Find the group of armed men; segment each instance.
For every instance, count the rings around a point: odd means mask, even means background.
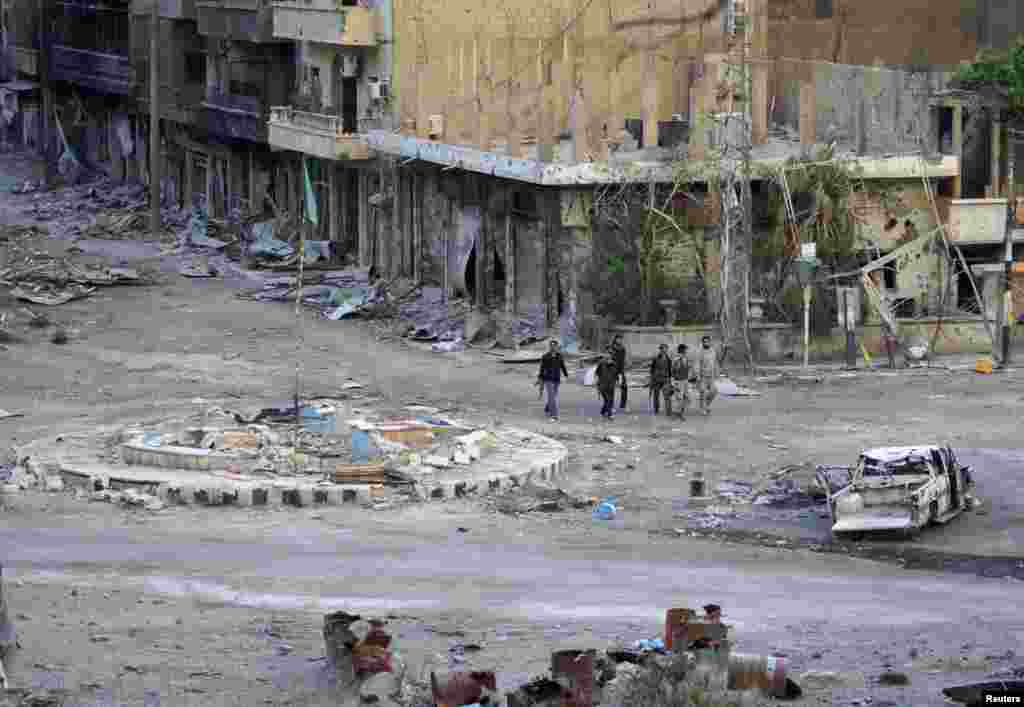
[[[699,409],[705,415],[709,415],[711,404],[716,395],[715,380],[718,376],[718,361],[709,336],[704,336],[696,360],[692,361],[688,354],[688,347],[684,344],[678,345],[676,358],[669,356],[667,344],[660,344],[658,353],[651,362],[649,388],[654,414],[659,414],[662,400],[664,400],[666,416],[673,416],[673,399],[679,399],[678,415],[683,420],[692,397],[691,391],[695,387],[699,397]],[[628,383],[626,377],[626,352],[621,336],[617,334],[596,371],[596,386],[603,402],[602,415],[610,420],[614,415],[616,383],[620,388],[620,409],[626,409],[628,394]]]
[[[667,417],[673,415],[673,399],[678,397],[680,403],[678,413],[683,420],[692,397],[691,392],[695,386],[699,395],[700,411],[705,415],[710,415],[710,407],[717,390],[715,381],[719,374],[717,355],[711,344],[711,337],[704,335],[696,360],[691,361],[685,344],[679,344],[675,358],[669,357],[667,344],[661,344],[658,353],[651,362],[649,387],[654,414],[659,414],[663,398]],[[602,416],[611,420],[614,415],[616,386],[620,391],[620,409],[625,410],[628,398],[628,383],[626,375],[627,352],[620,335],[616,335],[595,371],[595,385],[602,399]],[[557,341],[551,340],[549,350],[542,358],[536,383],[546,395],[545,412],[553,422],[559,418],[558,395],[561,379],[570,377]]]

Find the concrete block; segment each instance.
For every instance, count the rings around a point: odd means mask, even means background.
[[[308,507],[314,505],[314,487],[310,486],[304,486],[297,489],[298,496],[301,507]]]
[[[253,498],[255,487],[249,486],[239,486],[237,489],[237,495],[235,501],[236,505],[244,507],[250,507],[254,505]]]

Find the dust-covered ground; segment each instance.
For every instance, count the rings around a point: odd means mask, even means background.
[[[19,302],[0,287],[0,308],[14,337],[0,349],[0,407],[25,416],[0,421],[0,445],[119,423],[196,412],[199,399],[229,407],[291,398],[297,357],[306,395],[331,394],[352,377],[386,402],[426,404],[531,429],[564,440],[573,452],[571,491],[619,498],[620,516],[610,527],[596,525],[585,511],[505,517],[478,499],[392,510],[251,511],[186,508],[154,514],[124,511],[59,495],[25,493],[10,501],[0,530],[9,600],[24,645],[11,670],[14,685],[50,685],[60,680],[87,704],[330,704],[333,699],[322,668],[321,615],[335,608],[400,616],[398,645],[415,670],[447,663],[452,630],[487,648],[472,656],[473,664],[500,668],[505,688],[546,667],[550,650],[657,636],[666,608],[720,600],[738,631],[738,651],[786,654],[796,670],[839,670],[864,689],[815,691],[808,701],[843,704],[872,695],[876,704],[937,704],[937,686],[1007,667],[1024,648],[1021,572],[1022,466],[1018,445],[1021,371],[982,376],[963,369],[823,375],[821,381],[731,376],[761,395],[717,400],[713,415],[680,421],[654,417],[637,388],[627,413],[604,422],[593,389],[563,385],[561,423],[546,422],[534,389],[535,364],[509,365],[483,352],[435,354],[400,338],[380,338],[373,323],[323,321],[304,311],[304,346],[297,347],[293,308],[237,300],[238,279],[188,280],[153,245],[89,241],[75,257],[127,264],[154,275],[155,285],[110,288],[58,307],[29,306],[70,329],[69,344],[51,344],[52,328],[31,328]],[[983,507],[913,541],[834,546],[827,541],[827,522],[814,505],[778,510],[744,504],[696,516],[686,503],[688,480],[700,470],[713,488],[728,480],[762,484],[777,470],[796,464],[789,476],[806,485],[813,463],[849,463],[864,447],[926,441],[950,442],[974,468]],[[4,194],[0,216],[16,224],[36,196]],[[872,681],[887,666],[912,674],[909,688],[881,688]],[[55,237],[32,242],[32,248],[61,254],[75,243]],[[914,567],[967,570],[971,576],[907,570]],[[3,156],[8,173],[33,167]],[[887,556],[886,564],[846,555]],[[10,254],[0,242],[0,270]]]

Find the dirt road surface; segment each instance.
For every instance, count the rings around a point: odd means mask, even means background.
[[[864,687],[813,693],[806,703],[940,704],[937,687],[1011,665],[1024,650],[1024,593],[1016,578],[974,576],[994,566],[987,559],[968,568],[975,575],[905,571],[897,557],[928,551],[939,557],[1001,556],[999,574],[1021,576],[1022,477],[1018,438],[1021,371],[982,376],[962,370],[829,376],[821,383],[786,382],[771,385],[734,377],[762,395],[718,400],[713,415],[680,422],[651,416],[641,393],[633,391],[634,408],[610,423],[601,420],[594,390],[564,385],[561,423],[543,421],[532,383],[534,364],[508,365],[480,352],[436,355],[400,339],[378,340],[370,323],[321,321],[306,311],[302,389],[310,394],[333,392],[351,376],[391,403],[418,402],[525,427],[563,440],[572,448],[573,491],[618,497],[623,515],[610,527],[597,527],[587,512],[506,517],[473,500],[373,512],[361,509],[265,511],[174,508],[157,514],[123,511],[61,495],[22,494],[3,513],[1,556],[24,645],[11,670],[14,685],[65,685],[85,704],[331,704],[322,663],[321,614],[338,607],[398,616],[399,644],[416,670],[445,660],[453,630],[486,644],[473,663],[501,667],[505,687],[545,668],[551,649],[655,636],[667,607],[717,601],[737,628],[739,651],[785,653],[796,670],[836,670],[865,678]],[[70,343],[50,344],[51,331],[30,328],[5,288],[0,289],[0,312],[9,312],[16,340],[3,345],[0,407],[26,416],[0,421],[0,445],[14,444],[110,424],[154,420],[195,411],[200,402],[255,405],[292,397],[296,343],[292,307],[236,300],[238,279],[188,280],[152,245],[90,240],[76,257],[112,260],[159,273],[154,286],[109,288],[57,308],[33,307],[70,328]],[[714,484],[730,479],[758,482],[786,464],[849,463],[863,447],[934,440],[954,444],[975,467],[983,513],[966,515],[912,543],[889,543],[882,549],[897,558],[888,563],[810,551],[803,546],[823,543],[822,520],[814,508],[756,518],[739,543],[712,542],[680,533],[687,480],[698,469]],[[17,223],[34,195],[0,196],[0,218]],[[908,688],[882,688],[872,682],[888,666],[912,675]],[[62,253],[74,242],[53,237],[33,246]],[[602,440],[609,433],[623,437],[622,445]]]

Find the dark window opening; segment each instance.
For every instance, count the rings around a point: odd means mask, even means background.
[[[817,19],[831,19],[834,15],[834,11],[833,0],[816,0],[815,14]]]
[[[943,178],[938,180],[938,183],[936,191],[937,196],[942,197],[952,198],[954,194],[954,178]]]
[[[890,267],[885,267],[883,270],[883,287],[889,290],[895,290],[897,286],[896,279],[896,271]]]
[[[470,252],[466,266],[464,279],[467,297],[471,299],[475,297],[476,289],[476,271],[477,249],[475,244]]]
[[[971,312],[976,312],[977,306],[975,298],[970,274],[964,271],[960,271],[957,276],[957,308],[962,311]]]
[[[342,3],[341,3],[343,7],[354,7],[358,5],[358,0],[342,0]]]
[[[939,109],[939,124],[938,128],[939,150],[941,154],[953,154],[952,138],[953,130],[953,116],[954,112],[952,108],[943,107]]]
[[[535,215],[537,211],[536,196],[534,192],[530,191],[519,190],[514,192],[512,206],[513,210],[524,214]]]
[[[493,253],[494,264],[493,271],[493,280],[496,282],[504,282],[506,277],[505,269],[497,248],[495,245]]]
[[[262,96],[262,85],[256,82],[236,80],[232,79],[229,85],[229,92],[231,95],[258,98]]]
[[[343,131],[347,133],[358,133],[358,78],[342,78],[341,114],[343,126]]]
[[[201,52],[187,52],[184,58],[185,78],[185,82],[189,84],[206,84],[206,55]]]

